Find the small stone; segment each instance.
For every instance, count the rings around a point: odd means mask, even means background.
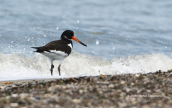
[[[23,84],[14,84],[17,86],[21,86]]]
[[[21,99],[23,99],[29,95],[26,93],[21,93],[20,95]]]
[[[126,92],[130,92],[132,90],[130,88],[126,88]]]
[[[151,93],[151,90],[147,90],[148,93]]]
[[[6,96],[5,98],[6,100],[10,99],[10,96]]]
[[[124,85],[125,84],[127,83],[124,81],[119,82]]]
[[[12,94],[12,97],[16,98],[17,96],[18,98],[18,94]]]
[[[60,88],[62,86],[60,85],[55,85],[55,88]]]
[[[100,95],[103,94],[103,91],[98,91],[98,92]]]
[[[83,94],[83,90],[79,90],[79,93],[82,94]]]
[[[55,108],[60,108],[62,106],[56,105],[55,104]]]
[[[118,102],[118,105],[121,107],[126,107],[128,105],[125,103]]]
[[[13,82],[3,82],[3,84],[13,84]]]
[[[12,89],[12,87],[6,87],[5,91],[6,89],[7,91]]]
[[[73,103],[77,104],[81,102],[81,100],[79,99],[73,99],[73,101],[72,99]]]
[[[8,85],[7,87],[12,87],[12,85]]]
[[[54,86],[53,88],[53,86],[49,87],[48,90],[49,92],[53,91]]]
[[[0,87],[3,92],[6,88],[5,86],[4,86],[2,86]]]
[[[51,94],[44,94],[45,99],[46,98],[49,98],[53,95]]]
[[[107,87],[111,88],[114,88],[114,84],[111,84]]]
[[[142,108],[149,108],[151,106],[147,105],[143,105]]]
[[[21,100],[17,103],[20,105],[25,106],[26,102],[25,100]],[[22,108],[23,108],[23,107],[22,106]]]
[[[12,85],[12,88],[18,87],[16,85]]]
[[[141,74],[136,74],[135,77],[139,77],[140,75]]]
[[[10,106],[13,107],[18,107],[19,106],[18,103],[10,103]]]
[[[67,88],[66,86],[62,86],[62,88],[63,90]]]
[[[137,93],[140,93],[141,91],[142,90],[138,90]]]

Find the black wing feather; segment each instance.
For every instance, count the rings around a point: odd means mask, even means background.
[[[48,51],[48,53],[51,49],[52,50],[62,51],[68,54],[68,56],[71,52],[71,49],[67,44],[71,43],[67,41],[56,40],[58,41],[53,41],[49,43],[44,46],[40,47],[30,47],[38,50],[34,51],[34,52],[43,53],[44,51]]]

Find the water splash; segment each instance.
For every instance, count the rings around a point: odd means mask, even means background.
[[[104,58],[96,57],[78,53],[73,51],[71,55],[64,60],[61,66],[61,70],[62,76],[60,77],[81,76],[99,75],[100,73],[106,75],[120,74],[131,73],[131,74],[138,73],[142,73],[155,72],[159,70],[166,71],[171,69],[172,61],[170,58],[162,54],[139,55],[135,56],[123,57],[119,57],[115,58],[110,61],[109,61]],[[5,80],[5,78],[9,78],[13,79],[18,78],[18,79],[27,78],[47,78],[45,77],[54,78],[59,78],[57,67],[58,67],[58,61],[54,62],[55,67],[53,76],[50,75],[50,63],[48,59],[44,56],[40,54],[36,54],[35,56],[31,57],[25,55],[17,54],[5,54],[1,53],[0,56],[0,78]]]

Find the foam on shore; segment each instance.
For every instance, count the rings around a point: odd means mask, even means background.
[[[67,58],[64,61],[61,66],[61,72],[62,76],[60,76],[59,77],[57,68],[58,66],[58,61],[54,62],[55,67],[53,76],[51,76],[50,71],[50,63],[48,59],[44,56],[40,54],[36,54],[36,55],[32,57],[24,55],[14,54],[6,54],[0,53],[0,80],[7,80],[12,79],[10,80],[31,79],[36,79],[61,78],[75,76],[85,76],[96,75],[100,75],[100,73],[106,75],[122,74],[131,73],[131,74],[138,73],[144,73],[155,72],[158,70],[166,71],[171,69],[172,61],[169,57],[162,54],[161,54],[139,55],[126,57],[117,57],[109,61],[104,58],[96,57],[78,53],[78,52],[73,51],[71,55]]]

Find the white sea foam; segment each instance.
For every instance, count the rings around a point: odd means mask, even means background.
[[[172,59],[162,54],[152,54],[148,55],[140,55],[128,57],[123,57],[115,58],[113,59],[111,64],[110,65],[102,66],[97,66],[93,68],[97,71],[101,71],[101,73],[106,74],[121,74],[130,73],[134,74],[135,73],[144,73],[155,72],[159,70],[166,71],[172,69]]]
[[[103,58],[96,57],[78,53],[76,52],[72,52],[72,54],[64,60],[61,66],[61,72],[62,76],[60,77],[82,76],[99,75],[100,73],[106,75],[132,73],[143,73],[154,72],[158,70],[166,71],[172,68],[172,59],[162,54],[140,55],[128,57],[119,57],[112,59],[114,60],[109,61]],[[50,63],[48,59],[44,56],[40,54],[36,54],[34,57],[30,57],[25,55],[11,54],[5,54],[1,53],[0,56],[0,81],[5,80],[9,80],[30,79],[36,79],[55,78],[59,78],[57,67],[58,67],[58,61],[54,62],[55,67],[53,76],[51,76],[50,71]]]

